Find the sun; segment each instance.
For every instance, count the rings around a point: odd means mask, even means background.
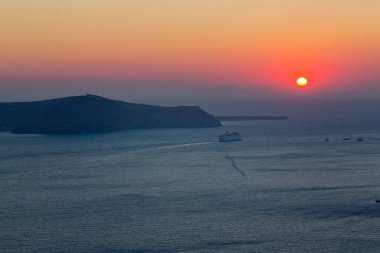
[[[297,85],[301,87],[307,86],[308,82],[308,80],[304,77],[299,77],[297,80]]]

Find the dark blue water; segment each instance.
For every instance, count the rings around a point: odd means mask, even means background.
[[[97,135],[56,136],[0,134],[0,252],[105,252],[109,253],[130,252],[380,252],[380,204],[375,204],[375,199],[380,198],[380,129],[348,126],[301,124],[274,121],[270,122],[233,122],[222,128],[200,129],[175,129],[132,131]],[[226,129],[240,131],[245,141],[233,143],[220,143],[215,140]],[[364,142],[341,140],[346,136],[364,136]],[[327,135],[331,142],[323,142]]]

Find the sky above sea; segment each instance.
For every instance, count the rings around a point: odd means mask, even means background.
[[[303,101],[367,101],[380,97],[380,75],[377,70],[380,63],[380,39],[379,18],[380,0],[334,0],[324,1],[288,0],[268,0],[264,1],[246,0],[193,0],[189,1],[167,0],[109,0],[69,0],[61,1],[39,0],[1,0],[0,5],[0,25],[1,29],[0,52],[0,101],[20,101],[91,93],[128,101],[166,105],[189,104],[198,104],[214,111],[253,111],[246,108],[259,107],[262,111],[275,112],[279,109],[268,109],[275,102],[280,109],[283,105],[302,106]],[[310,84],[306,87],[297,87],[296,79],[301,76],[306,77]]]

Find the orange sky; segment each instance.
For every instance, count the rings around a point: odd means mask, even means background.
[[[65,0],[60,1],[42,0],[1,0],[0,5],[0,79],[7,80],[72,79],[76,80],[91,79],[109,79],[142,80],[160,80],[161,85],[166,80],[192,80],[192,85],[222,84],[256,88],[264,88],[274,92],[296,92],[295,80],[298,75],[306,75],[310,80],[310,89],[318,93],[339,92],[346,89],[355,89],[363,83],[370,89],[376,89],[380,79],[377,69],[380,63],[380,0],[331,0],[327,1],[287,0],[267,0],[263,1],[245,0],[193,0],[189,1],[173,0]]]

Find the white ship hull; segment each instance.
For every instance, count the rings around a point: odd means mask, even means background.
[[[242,139],[240,135],[223,135],[219,136],[219,141],[222,142],[226,142],[241,141]]]

